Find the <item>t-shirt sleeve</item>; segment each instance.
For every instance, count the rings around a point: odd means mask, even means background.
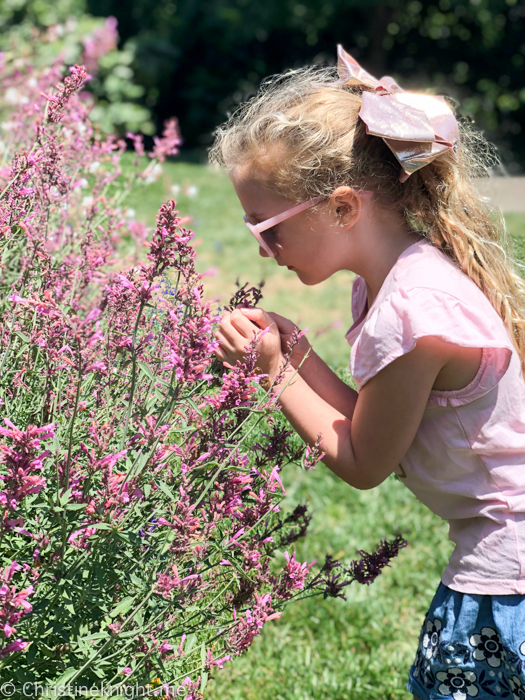
[[[446,342],[465,347],[486,348],[482,360],[484,372],[484,393],[497,384],[507,369],[514,349],[502,320],[484,296],[480,305],[459,298],[441,290],[426,288],[396,289],[371,312],[352,347],[350,369],[358,389],[395,359],[411,351],[420,337],[434,336]],[[473,391],[463,395],[465,403],[476,397],[476,386],[473,381],[467,388]],[[448,395],[459,394],[464,390],[436,392]]]

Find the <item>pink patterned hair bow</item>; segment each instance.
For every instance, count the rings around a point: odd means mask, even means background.
[[[402,167],[399,179],[403,183],[415,171],[427,165],[450,148],[456,157],[459,140],[459,130],[455,116],[443,97],[405,92],[391,77],[386,76],[378,80],[365,71],[342,47],[338,44],[338,72],[340,85],[361,85],[373,89],[362,93],[362,105],[359,116],[365,124],[368,134],[381,137],[399,161]]]

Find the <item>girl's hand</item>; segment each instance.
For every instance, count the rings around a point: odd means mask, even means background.
[[[242,361],[246,352],[245,348],[259,330],[268,328],[267,332],[261,338],[257,346],[259,354],[257,365],[261,371],[269,376],[273,381],[285,359],[281,351],[281,340],[277,325],[270,315],[258,308],[237,308],[233,312],[224,314],[215,337],[219,342],[219,346],[215,351],[215,355],[224,363],[235,365],[237,360]]]
[[[281,351],[285,356],[289,351],[289,343],[293,334],[297,327],[292,321],[273,312],[268,312],[268,316],[276,323],[281,339]],[[310,343],[304,334],[294,347],[290,359],[290,363],[295,370],[305,357],[306,353],[310,350],[309,358],[313,354]]]

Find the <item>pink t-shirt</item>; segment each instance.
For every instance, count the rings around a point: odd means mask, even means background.
[[[391,269],[369,310],[365,281],[357,275],[352,290],[352,308],[354,323],[346,335],[351,347],[350,369],[359,391],[366,382],[392,361],[413,349],[417,338],[431,335],[460,346],[482,348],[482,358],[476,377],[463,389],[452,391],[431,391],[421,423],[414,440],[396,471],[408,488],[435,513],[450,522],[449,536],[455,547],[441,580],[444,584],[457,591],[473,594],[525,594],[525,386],[519,358],[502,320],[483,293],[457,266],[427,240],[422,239],[405,250]]]

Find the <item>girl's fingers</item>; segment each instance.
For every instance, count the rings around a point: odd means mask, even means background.
[[[235,339],[238,335],[238,333],[231,323],[230,317],[227,317],[221,322],[220,327],[218,332],[223,338],[227,342],[233,344]]]
[[[275,320],[266,312],[264,310],[254,307],[242,308],[237,309],[243,317],[251,323],[255,323],[261,330],[270,327],[270,332],[276,335],[279,333]]]
[[[262,329],[266,328],[273,322],[269,315],[263,310],[256,307],[244,307],[236,309],[239,313],[239,314],[257,325]]]
[[[247,329],[250,334],[248,338],[241,332],[235,328],[228,318],[227,320],[222,322],[220,328],[214,335],[219,342],[221,347],[227,358],[238,358],[244,355],[246,347],[256,328],[250,323],[251,328]]]
[[[215,338],[220,343],[219,347],[223,352],[232,353],[234,350],[234,346],[230,340],[221,332],[217,331],[215,334]]]
[[[253,322],[251,318],[247,317],[241,309],[236,309],[231,315],[229,320],[234,329],[242,335],[246,339],[250,341],[255,332],[256,332],[261,328],[266,328],[266,326],[270,324],[259,325],[257,322]],[[269,323],[272,323],[271,318]]]

